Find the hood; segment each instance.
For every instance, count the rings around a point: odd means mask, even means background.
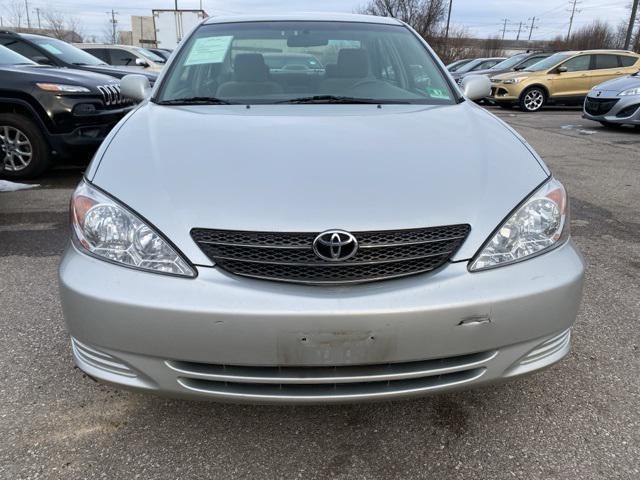
[[[640,87],[640,75],[631,75],[607,81],[594,87],[592,90],[594,91],[611,92],[617,94],[623,91],[628,89]]]
[[[101,149],[87,175],[88,179],[144,216],[179,247],[194,264],[211,265],[189,236],[194,227],[257,231],[317,232],[337,228],[349,231],[393,230],[469,223],[473,229],[455,259],[469,259],[507,214],[548,176],[545,170],[520,138],[498,119],[471,102],[448,106],[358,105],[320,105],[208,106],[170,107],[147,103],[136,110]]]
[[[130,74],[138,74],[146,76],[150,81],[152,83],[156,81],[158,74],[138,67],[117,66],[105,65],[95,66],[94,65],[88,66],[90,65],[79,67],[84,70],[102,74],[109,75],[113,77],[120,78]]]
[[[28,78],[32,83],[41,82],[45,82],[60,83],[95,87],[116,82],[113,77],[105,75],[73,69],[52,67],[35,65],[16,65],[14,66],[3,66],[1,71],[5,72],[23,75],[28,74]]]

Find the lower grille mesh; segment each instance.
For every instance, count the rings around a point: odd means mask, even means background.
[[[448,261],[464,242],[470,230],[469,224],[406,230],[359,232],[353,234],[359,245],[357,253],[346,261],[335,262],[324,260],[315,254],[313,246],[317,233],[252,232],[200,229],[193,229],[190,234],[202,251],[220,268],[234,274],[259,279],[312,284],[334,284],[367,282],[402,277],[435,270]]]
[[[402,394],[423,392],[473,381],[485,374],[486,366],[499,354],[495,350],[472,354],[431,360],[371,365],[318,366],[301,367],[220,365],[178,361],[165,361],[166,366],[178,374],[177,382],[185,389],[223,397],[249,398],[267,400],[282,400],[291,399],[302,400],[327,399],[341,400],[356,399],[361,396],[384,398]]]
[[[615,105],[618,101],[618,99],[597,99],[587,97],[585,104],[585,108],[586,112],[592,115],[606,115]]]

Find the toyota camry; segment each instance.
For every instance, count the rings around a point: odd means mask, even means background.
[[[342,14],[292,15],[212,18],[204,21],[182,42],[152,90],[144,76],[131,75],[122,79],[122,94],[143,102],[118,124],[103,143],[71,199],[72,238],[60,265],[61,298],[75,361],[82,370],[99,381],[148,392],[234,402],[341,402],[403,398],[483,385],[533,372],[554,364],[568,354],[582,290],[584,264],[570,237],[568,194],[530,145],[509,127],[472,101],[489,95],[489,79],[470,75],[458,87],[426,42],[408,26],[394,19]],[[271,69],[269,54],[313,57],[322,68]]]

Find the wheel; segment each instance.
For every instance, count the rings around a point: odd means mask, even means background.
[[[524,91],[520,98],[519,104],[522,111],[527,112],[534,112],[538,111],[545,105],[546,101],[546,93],[541,88],[537,87],[533,87]]]
[[[42,173],[50,166],[50,150],[41,131],[35,123],[25,116],[18,114],[0,114],[0,160],[4,165],[1,175],[5,178],[22,179],[34,177]]]

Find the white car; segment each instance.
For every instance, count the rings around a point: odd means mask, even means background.
[[[166,63],[165,59],[145,48],[125,45],[97,44],[75,44],[75,46],[98,58],[106,63],[110,65],[116,66],[139,67],[147,71],[160,72]]]

